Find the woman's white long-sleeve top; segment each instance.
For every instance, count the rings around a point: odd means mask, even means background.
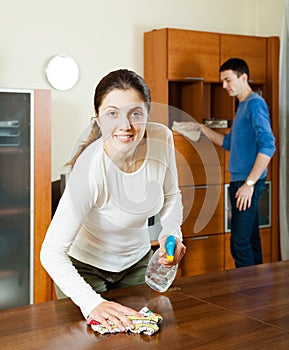
[[[148,227],[148,219],[159,213],[162,229],[158,241],[171,233],[182,240],[181,227],[183,211],[178,183],[172,132],[166,127],[160,124],[148,123],[146,130],[147,144],[147,153],[144,162],[137,171],[130,173],[122,172],[104,152],[102,138],[95,141],[81,154],[69,176],[66,187],[55,214],[51,222],[41,249],[41,262],[52,278],[65,294],[71,298],[80,308],[85,318],[104,299],[91,288],[78,273],[70,261],[69,256],[88,264],[107,271],[118,272],[130,267],[147,254],[150,249],[150,241]]]

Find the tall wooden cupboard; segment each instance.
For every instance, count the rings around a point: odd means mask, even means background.
[[[144,33],[144,77],[151,89],[153,105],[152,114],[153,120],[172,127],[174,121],[182,121],[227,120],[228,127],[218,131],[227,133],[233,120],[237,102],[225,93],[219,78],[219,67],[227,58],[236,57],[246,59],[250,69],[250,84],[254,90],[264,97],[269,107],[272,127],[276,140],[277,150],[271,162],[267,178],[267,185],[264,197],[264,222],[261,231],[264,262],[279,260],[278,177],[279,158],[278,149],[278,84],[279,38],[236,35],[188,30],[165,28]],[[228,170],[229,153],[216,146],[203,136],[196,142],[190,141],[174,131],[174,135],[180,188],[182,193],[184,209],[184,222],[182,227],[187,253],[181,264],[181,275],[192,275],[227,269],[235,267],[230,253],[229,242],[230,234],[228,226],[228,184],[230,180]]]
[[[49,90],[7,89],[0,89],[0,252],[0,282],[1,296],[0,309],[51,300],[51,280],[41,266],[39,258],[40,248],[51,218],[51,95]]]

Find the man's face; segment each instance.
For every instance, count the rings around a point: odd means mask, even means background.
[[[227,70],[220,73],[220,78],[223,84],[223,88],[226,90],[229,95],[233,97],[237,97],[243,93],[246,86],[245,83],[247,78],[246,74],[242,74],[239,78],[236,73],[237,72],[235,72],[231,70]]]

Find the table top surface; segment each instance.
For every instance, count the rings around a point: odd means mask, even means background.
[[[146,306],[163,316],[163,320],[157,333],[151,336],[140,334],[122,333],[101,335],[92,331],[83,318],[78,307],[73,304],[70,299],[66,299],[0,311],[0,349],[54,349],[103,349],[173,349],[212,349],[216,350],[239,349],[248,349],[264,350],[268,349],[289,350],[289,261],[283,261],[197,276],[187,277],[176,279],[172,287],[166,293],[157,293],[145,285],[110,291],[102,295],[107,299],[115,301],[136,309]]]

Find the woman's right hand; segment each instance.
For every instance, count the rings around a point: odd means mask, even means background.
[[[134,328],[134,323],[125,315],[143,316],[135,310],[112,301],[104,301],[98,305],[95,309],[93,309],[89,316],[100,323],[109,330],[113,329],[110,323],[112,323],[123,332],[126,330],[126,327]]]
[[[176,245],[174,253],[174,260],[171,262],[168,261],[167,256],[166,250],[164,244],[165,243],[160,244],[159,261],[164,267],[171,267],[179,263],[181,263],[180,262],[186,253],[186,247],[179,238],[176,238]]]

